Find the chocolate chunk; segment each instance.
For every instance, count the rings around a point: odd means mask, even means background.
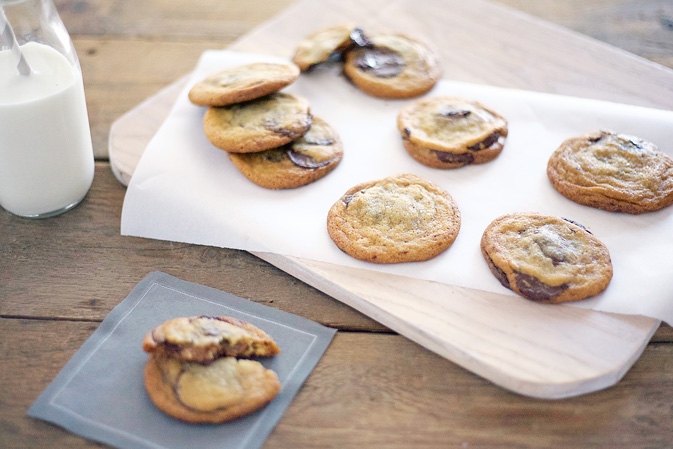
[[[498,130],[487,137],[487,138],[480,142],[467,148],[468,150],[473,151],[477,151],[488,148],[497,142],[501,134]]]
[[[381,78],[388,78],[393,77],[401,73],[404,67],[404,61],[400,54],[387,48],[381,47],[374,47],[361,51],[354,61],[355,66],[359,69],[374,76]]]
[[[280,127],[278,122],[272,118],[266,118],[263,123],[264,128],[272,132],[294,139],[301,137],[304,134],[305,130],[294,130],[286,128]],[[312,120],[312,115],[307,115],[306,124],[307,127],[310,127]]]
[[[349,204],[352,200],[354,196],[353,194],[348,194],[350,195],[345,195],[341,200],[348,206]]]
[[[600,136],[588,138],[588,141],[592,144],[599,142],[612,133],[605,131],[601,131],[601,132]]]
[[[310,136],[304,135],[303,140],[305,144],[320,146],[328,146],[334,144],[334,139],[330,138],[325,138],[319,139],[311,138]]]
[[[640,150],[644,149],[643,144],[642,146],[642,141],[637,141],[632,138],[630,138],[629,137],[628,142],[630,145],[635,147]]]
[[[505,288],[511,289],[506,273],[501,269],[497,266],[495,264],[491,258],[484,252],[484,255],[487,261],[487,264],[494,275]]]
[[[463,118],[469,116],[472,112],[468,110],[457,109],[450,106],[445,106],[437,113],[441,116],[447,118]]]
[[[355,27],[350,34],[350,38],[354,46],[361,47],[369,47],[374,46],[372,42],[364,33],[362,29]]]
[[[292,162],[296,165],[303,168],[312,169],[320,168],[329,164],[332,160],[326,160],[318,163],[315,159],[310,156],[300,152],[288,149],[287,154]]]
[[[558,286],[551,286],[544,283],[535,277],[517,272],[515,277],[516,285],[520,292],[527,298],[537,301],[550,301],[568,289],[568,284],[565,283]]]
[[[298,132],[298,131],[285,128],[266,128],[269,130],[273,132],[293,139],[301,136],[301,132]]]
[[[563,253],[562,249],[552,242],[545,240],[535,240],[535,242],[538,246],[545,257],[551,259],[553,266],[557,266],[561,263],[565,261],[565,256]]]
[[[438,159],[442,162],[449,163],[461,163],[465,165],[472,163],[474,160],[474,155],[467,153],[453,153],[445,152],[434,150],[429,150],[435,154]]]
[[[593,235],[586,227],[579,223],[569,219],[562,217],[561,217],[563,220],[573,224],[581,228],[588,233]]]
[[[404,134],[408,137],[412,136],[411,135],[411,130],[409,128],[405,127],[403,130]]]

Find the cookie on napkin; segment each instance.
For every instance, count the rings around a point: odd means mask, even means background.
[[[327,220],[327,229],[331,238],[340,249],[354,258],[375,263],[394,263],[420,261],[431,259],[445,250],[453,243],[459,231],[461,222],[460,213],[451,196],[440,187],[418,176],[410,174],[403,174],[360,184],[348,190],[329,210]]]
[[[193,362],[186,362],[170,358],[159,357],[152,355],[146,364],[144,379],[146,389],[152,401],[160,410],[180,420],[193,423],[218,423],[230,421],[246,416],[271,402],[280,390],[280,383],[276,374],[257,361],[227,357],[219,358],[206,365]]]
[[[147,352],[186,361],[205,363],[222,356],[241,357],[265,357],[274,355],[280,352],[279,348],[272,338],[254,325],[235,318],[227,317],[196,316],[194,317],[180,317],[163,323],[147,333],[143,341],[143,350]]]
[[[490,161],[497,157],[503,149],[508,131],[508,125],[506,119],[491,109],[474,100],[457,97],[444,96],[420,100],[402,109],[398,116],[398,129],[402,137],[404,147],[412,158],[425,165],[436,168],[455,168],[470,164],[478,164]]]
[[[295,81],[299,76],[300,72],[298,67],[292,64],[264,63],[251,63],[225,69],[202,80],[194,85],[189,92],[188,96],[191,102],[200,106],[224,106],[252,100],[278,91]]]
[[[612,277],[613,271],[609,252],[606,246],[583,226],[566,219],[535,213],[514,213],[497,218],[484,231],[481,241],[481,250],[490,270],[502,285],[531,300],[544,303],[558,303],[581,300],[596,295],[606,289]]]
[[[160,410],[180,420],[195,423],[217,423],[234,420],[251,413],[269,403],[280,391],[280,383],[275,372],[265,368],[259,361],[247,359],[253,357],[268,357],[278,354],[280,350],[272,338],[254,325],[231,317],[215,316],[193,316],[176,318],[163,323],[146,334],[142,348],[151,355],[145,365],[144,383],[151,400]]]
[[[595,131],[564,141],[550,157],[547,168],[548,178],[555,189],[568,199],[581,204],[609,211],[637,214],[658,210],[673,204],[673,158],[657,149],[656,145],[640,138],[610,131]]]

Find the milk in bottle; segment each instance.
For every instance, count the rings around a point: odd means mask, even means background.
[[[28,76],[20,74],[8,45],[4,40],[0,54],[0,205],[9,212],[20,216],[41,218],[58,214],[72,208],[84,198],[92,183],[94,172],[94,161],[81,72],[71,43],[50,0],[0,1],[0,6],[27,3],[36,4],[26,10],[38,16],[36,21],[48,22],[45,26],[61,28],[63,32],[53,32],[61,41],[52,44],[29,40],[21,43],[20,48],[32,71]],[[32,31],[36,37],[49,37],[49,32],[30,30],[16,35],[29,36]],[[66,41],[62,41],[65,33]]]

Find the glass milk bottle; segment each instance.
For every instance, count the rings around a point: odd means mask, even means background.
[[[2,45],[0,49],[0,205],[9,212],[23,217],[42,218],[60,214],[74,207],[84,198],[92,183],[94,172],[94,160],[81,71],[73,45],[52,0],[0,0],[0,33]]]

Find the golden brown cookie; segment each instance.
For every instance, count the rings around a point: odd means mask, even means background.
[[[345,54],[344,73],[355,85],[365,92],[376,97],[394,99],[415,97],[423,94],[433,88],[440,76],[441,71],[438,60],[434,53],[424,44],[401,34],[381,34],[371,37],[372,45],[353,48]]]
[[[428,260],[448,248],[454,241],[460,229],[460,212],[450,195],[440,187],[415,175],[403,174],[357,185],[346,192],[330,209],[327,219],[327,227],[330,237],[339,248],[354,258],[375,263],[396,263]]]
[[[148,360],[145,368],[144,383],[151,400],[162,411],[180,420],[192,423],[218,423],[235,420],[249,414],[271,402],[280,390],[280,383],[276,374],[257,361],[236,359],[232,357],[220,358],[206,365],[153,355]]]
[[[200,106],[224,106],[252,100],[275,92],[292,83],[299,77],[300,72],[298,67],[292,64],[262,63],[253,63],[229,68],[221,71],[204,79],[193,86],[188,95],[191,102]]]
[[[637,137],[606,131],[595,131],[565,141],[550,157],[547,168],[548,177],[554,188],[567,198],[581,204],[609,211],[623,212],[637,214],[658,210],[673,204],[673,158],[657,149],[656,145]]]
[[[457,97],[435,97],[417,101],[401,110],[398,116],[398,128],[405,148],[412,157],[424,165],[436,168],[454,168],[470,164],[476,164],[492,161],[503,150],[508,131],[507,121],[499,114],[474,100]]]
[[[146,334],[143,343],[143,350],[152,353],[185,361],[206,363],[223,356],[240,357],[265,357],[278,354],[280,350],[274,340],[264,332],[252,324],[230,317],[195,316],[175,318],[158,326]]]
[[[269,189],[281,189],[294,188],[308,184],[323,177],[333,170],[341,161],[343,154],[342,144],[337,133],[323,120],[314,116],[311,127],[303,136],[291,143],[278,148],[255,153],[230,153],[229,157],[242,174],[256,184]]]
[[[581,225],[565,219],[534,213],[514,213],[497,218],[484,231],[481,241],[481,251],[491,271],[502,285],[529,299],[544,303],[558,303],[581,300],[596,295],[606,289],[612,277],[612,266],[609,252],[605,245]]]
[[[309,128],[311,124],[311,118],[309,104],[305,99],[284,93],[275,93],[252,101],[221,107],[209,107],[204,116],[204,132],[209,141],[217,147],[229,152],[241,153],[256,152],[278,147],[288,143],[302,136]]]
[[[293,62],[300,68],[302,72],[309,70],[318,64],[334,59],[340,59],[342,53],[354,45],[358,46],[367,45],[369,42],[360,28],[358,28],[352,24],[344,24],[326,28],[318,31],[310,35],[299,44],[293,57]]]

